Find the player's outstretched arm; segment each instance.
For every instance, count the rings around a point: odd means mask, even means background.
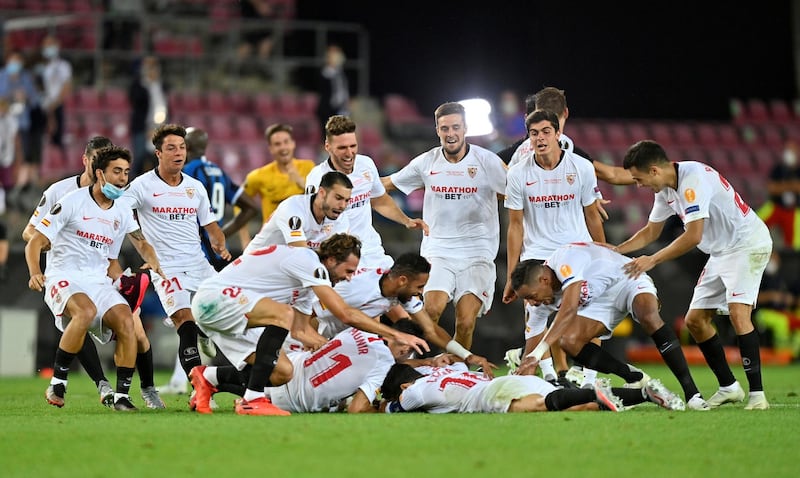
[[[25,257],[29,272],[29,288],[36,291],[42,291],[44,286],[45,278],[41,270],[40,257],[42,252],[50,248],[50,241],[45,235],[38,231],[34,231],[33,235],[25,247]]]
[[[160,266],[160,262],[154,249],[150,243],[146,241],[141,229],[138,229],[128,234],[128,235],[134,247],[150,269],[154,271],[166,280],[166,277]]]

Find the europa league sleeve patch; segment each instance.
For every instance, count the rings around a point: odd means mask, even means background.
[[[55,215],[60,213],[62,209],[62,207],[60,203],[57,203],[51,208],[50,213],[51,215]]]
[[[37,207],[41,207],[45,205],[46,201],[46,196],[44,195],[43,194]]]
[[[305,189],[305,194],[309,195],[314,194],[318,191],[316,191],[316,186],[312,184],[311,185],[307,185]]]
[[[297,216],[293,216],[289,219],[288,224],[290,229],[293,230],[298,230],[302,227],[302,223],[301,219]]]
[[[313,276],[318,279],[327,280],[329,280],[327,271],[324,267],[320,267],[314,270]]]

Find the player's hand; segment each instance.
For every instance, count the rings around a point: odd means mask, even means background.
[[[43,274],[39,273],[38,274],[34,274],[30,277],[28,286],[32,290],[39,291],[43,291],[44,285],[46,278]]]
[[[407,229],[421,229],[426,237],[429,235],[429,227],[425,221],[421,219],[417,218],[411,218],[406,225]]]
[[[508,304],[512,302],[517,299],[517,295],[511,286],[511,282],[512,281],[508,280],[504,288],[502,299],[502,303]]]
[[[304,350],[309,351],[315,351],[319,349],[329,341],[326,338],[318,334],[316,336],[308,336],[304,337],[301,341],[303,344]]]
[[[600,214],[603,221],[609,220],[609,216],[603,205],[606,204],[610,203],[612,201],[605,199],[600,199],[596,201],[597,209]]]
[[[219,244],[215,245],[212,245],[212,248],[216,254],[217,254],[223,259],[227,261],[231,261],[232,257],[231,253],[228,250],[224,244]]]
[[[625,273],[630,277],[634,279],[638,278],[642,274],[652,269],[656,264],[655,260],[653,256],[643,255],[630,261],[623,266]]]
[[[149,263],[145,262],[140,268],[140,270],[151,270],[155,272],[164,279],[166,280],[167,278],[165,274],[158,263],[154,266]]]
[[[517,375],[535,375],[539,365],[539,360],[534,357],[524,357],[521,362],[516,372]]]
[[[455,362],[452,354],[446,353],[442,353],[432,358],[430,361],[431,366],[436,367],[445,367],[451,365]]]
[[[494,378],[493,370],[498,368],[496,365],[490,362],[484,357],[475,354],[471,354],[463,361],[468,365],[473,365],[482,368],[483,372],[489,378]]]
[[[409,345],[414,349],[416,353],[421,354],[430,351],[429,346],[425,340],[410,334],[399,332],[394,336],[400,345]]]

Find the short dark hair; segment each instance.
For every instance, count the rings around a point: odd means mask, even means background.
[[[93,136],[87,143],[84,152],[84,154],[88,157],[94,152],[102,148],[113,145],[113,142],[108,138],[104,136]]]
[[[276,123],[268,126],[265,130],[264,136],[268,143],[271,141],[271,137],[275,134],[279,132],[285,132],[292,136],[293,130],[292,126],[284,123]]]
[[[380,391],[383,399],[389,401],[397,401],[402,391],[401,384],[410,383],[415,381],[424,375],[419,372],[409,365],[404,363],[396,363],[391,367],[384,380],[380,388]]]
[[[359,258],[361,257],[361,242],[357,237],[344,233],[337,233],[322,241],[317,252],[321,260],[331,257],[335,258],[339,263],[346,261],[349,257],[352,254]]]
[[[431,265],[426,259],[417,253],[409,252],[401,255],[396,259],[389,271],[389,273],[395,276],[399,276],[403,275],[408,276],[413,276],[430,273]]]
[[[402,318],[391,324],[392,328],[400,332],[408,334],[413,335],[420,338],[424,338],[424,332],[420,325],[410,319],[406,318]]]
[[[554,87],[545,87],[534,95],[535,109],[547,110],[555,113],[559,118],[566,112],[567,106],[565,91]]]
[[[349,117],[342,115],[334,115],[328,119],[325,125],[325,134],[327,139],[349,133],[355,133],[356,129],[356,123]]]
[[[524,104],[525,102],[525,112],[526,116],[528,115],[537,109],[536,106],[536,95],[534,94],[529,94],[525,99]]]
[[[154,132],[152,138],[152,143],[155,147],[155,149],[160,151],[165,137],[171,135],[176,135],[185,138],[186,136],[186,130],[183,126],[176,124],[165,124],[158,127]]]
[[[334,185],[341,185],[349,189],[353,189],[353,184],[349,177],[343,173],[339,171],[331,171],[324,174],[320,180],[319,188],[324,188],[327,190],[331,189]]]
[[[558,116],[554,112],[546,110],[537,109],[526,117],[525,123],[526,129],[529,129],[531,124],[537,123],[541,121],[549,121],[557,133],[560,129],[560,126]]]
[[[625,154],[623,161],[623,168],[628,169],[634,167],[640,170],[645,170],[654,164],[659,164],[670,163],[665,151],[661,145],[654,141],[650,140],[642,140],[632,145]]]
[[[434,115],[436,124],[438,125],[438,119],[444,116],[454,114],[459,114],[462,118],[463,121],[466,121],[466,112],[465,108],[461,103],[455,102],[448,102],[442,104],[435,109]]]
[[[92,163],[92,181],[93,183],[97,181],[97,176],[96,172],[98,169],[104,171],[108,166],[111,161],[118,159],[123,159],[130,163],[132,159],[130,151],[122,147],[111,145],[98,149]]]
[[[542,271],[545,266],[543,262],[535,259],[530,259],[519,262],[512,272],[511,277],[511,286],[513,290],[517,290],[522,286],[531,282],[533,278],[537,277]]]

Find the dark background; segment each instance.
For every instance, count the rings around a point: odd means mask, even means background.
[[[415,100],[423,114],[428,115],[442,102],[480,96],[494,101],[502,89],[511,88],[523,96],[546,86],[556,86],[567,91],[572,117],[594,118],[598,117],[728,119],[730,98],[796,98],[792,47],[791,2],[787,0],[740,4],[720,1],[578,1],[496,0],[491,2],[417,1],[386,2],[364,1],[324,2],[297,0],[297,19],[357,22],[370,31],[371,95],[381,97],[388,93],[400,93]]]

